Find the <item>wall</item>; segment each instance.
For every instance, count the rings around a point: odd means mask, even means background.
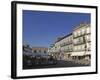
[[[10,49],[11,45],[10,46],[11,42],[11,40],[10,42],[11,38],[11,16],[10,11],[11,7],[10,2],[11,4],[11,0],[0,0],[0,80],[11,80],[10,76],[11,66],[10,67],[11,63],[11,47]],[[42,80],[57,80],[57,79],[60,80],[100,80],[100,72],[99,74],[83,75],[72,76],[56,77],[46,78],[42,78]],[[39,2],[40,1],[45,2],[56,3],[60,3],[69,4],[67,3],[74,4],[81,4],[79,3],[86,5],[99,5],[99,10],[100,8],[100,0],[32,0],[30,1],[35,1]],[[40,78],[35,78],[37,79],[33,79],[36,80],[41,80]],[[98,27],[99,29],[97,30],[100,30],[100,26],[100,24],[98,25],[99,27]],[[34,80],[32,79],[24,79],[27,80]],[[99,42],[100,40],[100,36],[98,40]],[[99,22],[100,20],[100,15],[99,16]],[[100,54],[98,54],[99,58],[100,56]],[[99,62],[99,66],[100,68],[100,64]],[[99,35],[100,33],[100,31],[99,31]],[[100,43],[100,42],[98,43],[99,45]],[[99,50],[100,53],[100,48]],[[100,57],[99,59],[100,62]],[[99,13],[100,14],[100,10]],[[100,45],[98,46],[100,47]]]

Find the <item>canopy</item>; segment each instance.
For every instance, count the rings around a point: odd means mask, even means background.
[[[85,52],[72,52],[71,56],[81,56],[85,55]]]

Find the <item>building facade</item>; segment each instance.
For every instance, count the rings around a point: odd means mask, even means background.
[[[89,59],[91,58],[91,52],[90,54],[91,48],[91,29],[90,24],[80,24],[79,26],[74,29],[73,34],[73,46],[74,44],[73,49],[73,55],[72,53],[73,58],[78,59],[76,58],[80,59],[84,59],[82,58]]]
[[[28,56],[32,55],[32,49],[28,44],[24,44],[23,47],[23,55],[27,55]]]
[[[73,39],[72,35],[73,36],[71,32],[70,34],[58,39],[55,43],[54,45],[53,43],[53,45],[50,50],[50,51],[52,55],[52,57],[53,55],[55,59],[56,58],[58,60],[66,60],[70,58],[72,51],[73,47],[72,40],[73,42],[72,38]]]
[[[44,47],[32,47],[32,53],[36,55],[47,55],[48,53],[48,48]]]
[[[60,59],[61,61],[61,59],[65,60],[72,59],[80,59],[78,60],[83,59],[90,59],[91,57],[91,28],[90,24],[80,24],[80,25],[73,29],[73,32],[63,37],[59,38],[58,39],[50,48],[49,51],[50,54],[59,60]]]
[[[72,57],[70,57],[72,53],[73,47],[72,40],[73,42],[73,37],[72,33],[68,34],[67,36],[63,37],[64,38],[60,41],[61,45],[60,43],[61,50],[63,57],[64,60],[67,60],[71,58]]]
[[[27,44],[24,44],[23,47],[23,55],[31,56],[42,55],[48,55],[48,48],[44,47],[31,47]]]

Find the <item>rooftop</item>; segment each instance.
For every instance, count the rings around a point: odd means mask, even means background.
[[[45,47],[32,47],[32,49],[43,49],[47,50],[49,48]]]
[[[58,39],[55,43],[60,41],[65,38],[73,34],[71,33],[68,34],[60,38],[58,38]]]
[[[85,26],[89,25],[90,27],[90,24],[88,23],[81,23],[80,25],[75,27],[73,30],[76,30]]]

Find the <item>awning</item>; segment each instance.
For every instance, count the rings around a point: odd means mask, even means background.
[[[91,53],[91,51],[87,51],[85,55],[90,55]]]
[[[81,56],[85,55],[85,52],[72,52],[71,56]]]
[[[66,54],[72,54],[72,52],[67,52],[69,53],[63,53]]]

